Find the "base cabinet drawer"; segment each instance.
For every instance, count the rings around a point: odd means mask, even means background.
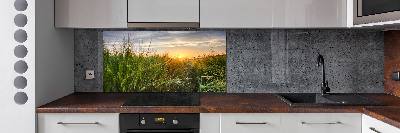
[[[362,116],[362,133],[400,133],[400,129],[383,122],[364,114]]]
[[[38,113],[38,133],[119,133],[119,113]]]
[[[200,133],[220,133],[220,113],[200,113]]]
[[[361,133],[361,113],[296,113],[292,114],[288,113],[288,114],[281,114],[282,126],[282,133]]]
[[[236,114],[227,113],[223,113],[222,115],[221,113],[221,133],[279,133],[280,127],[280,115],[278,114],[260,114],[256,113],[246,114],[248,113],[240,114],[236,113]]]

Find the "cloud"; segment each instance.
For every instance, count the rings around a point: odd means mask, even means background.
[[[150,46],[152,48],[162,48],[185,47],[217,47],[226,46],[226,31],[104,31],[103,33],[104,45],[113,45],[118,46],[123,44],[123,38],[127,39],[129,35],[129,37],[131,42],[133,42],[134,47],[146,47]]]

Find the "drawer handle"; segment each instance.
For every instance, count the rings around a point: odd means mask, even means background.
[[[341,122],[332,122],[328,123],[330,122],[326,123],[314,123],[302,122],[302,124],[312,124],[310,125],[315,124],[344,124]]]
[[[261,122],[257,123],[249,122],[236,122],[236,124],[267,124],[267,122]]]
[[[70,124],[99,124],[99,122],[87,123],[69,123],[59,122],[56,124],[65,124],[63,125]]]
[[[381,133],[381,132],[377,130],[373,127],[370,127],[369,129],[377,133]]]

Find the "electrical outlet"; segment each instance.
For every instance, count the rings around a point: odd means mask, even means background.
[[[396,81],[400,81],[400,71],[392,71],[392,80]]]
[[[94,70],[86,70],[86,79],[94,79],[95,78],[94,74]]]

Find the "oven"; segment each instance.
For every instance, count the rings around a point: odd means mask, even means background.
[[[356,25],[361,24],[376,23],[380,22],[389,21],[399,20],[400,18],[400,0],[353,0],[353,10],[354,24]]]
[[[200,114],[120,114],[119,118],[120,122],[120,133],[199,133],[200,121]]]

